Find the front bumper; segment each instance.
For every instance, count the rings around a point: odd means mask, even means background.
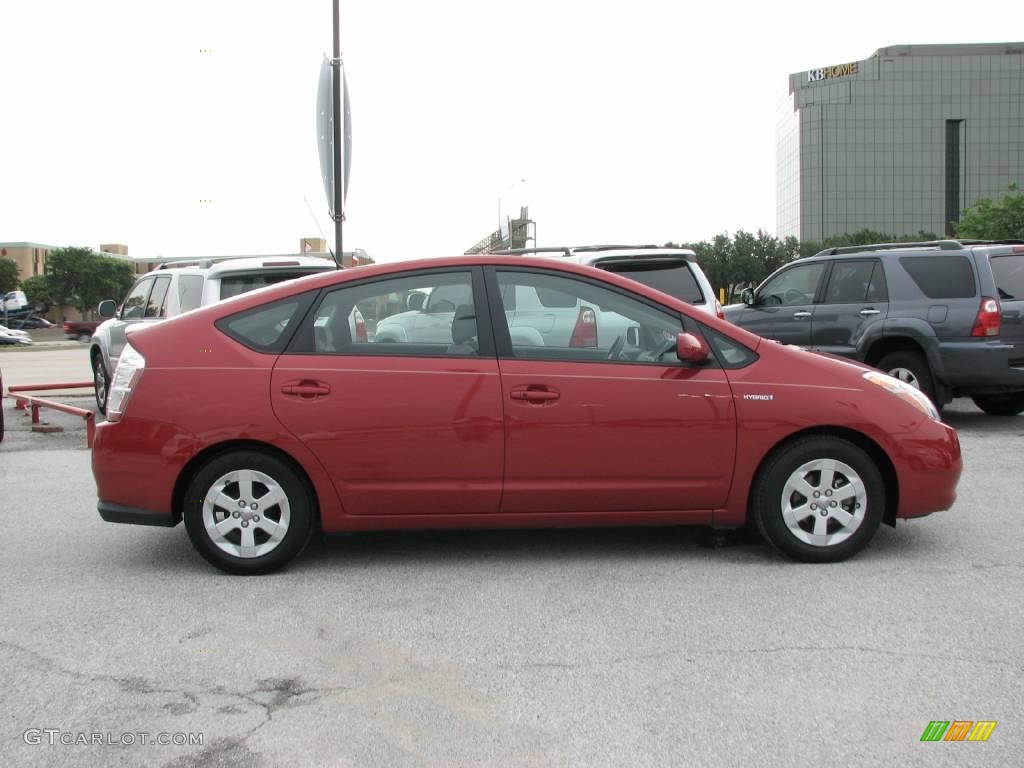
[[[963,467],[960,444],[956,431],[951,427],[939,421],[930,421],[911,436],[904,437],[898,442],[899,452],[892,457],[897,472],[899,491],[898,518],[912,518],[950,509],[956,500],[956,489]]]

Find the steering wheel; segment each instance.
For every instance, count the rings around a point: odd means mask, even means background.
[[[625,335],[621,335],[615,339],[608,352],[607,359],[610,360],[617,360],[625,344],[626,339]]]
[[[794,288],[786,289],[785,296],[785,304],[788,306],[798,304],[803,304],[807,303],[806,296],[804,292]]]

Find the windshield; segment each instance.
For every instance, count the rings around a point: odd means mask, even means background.
[[[692,304],[704,304],[705,298],[687,262],[681,262],[635,262],[598,265],[602,268],[625,276],[643,284]]]

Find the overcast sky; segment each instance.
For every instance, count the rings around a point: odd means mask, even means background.
[[[1000,41],[1021,36],[1005,29],[1005,3],[799,2],[777,3],[526,0],[342,1],[342,46],[353,111],[353,156],[344,248],[362,247],[379,261],[459,253],[496,228],[499,211],[528,203],[541,245],[698,240],[738,228],[775,230],[775,113],[789,73],[862,59],[884,45]],[[331,45],[331,0],[76,1],[2,0],[0,10],[0,241],[32,241],[52,245],[128,244],[133,255],[212,255],[295,252],[302,236],[333,236],[316,153],[315,108],[319,63]]]

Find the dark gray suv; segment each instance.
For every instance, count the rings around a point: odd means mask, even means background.
[[[970,396],[981,409],[992,415],[1014,415],[1024,411],[1024,241],[969,241],[944,240],[924,243],[882,244],[829,249],[781,267],[754,290],[744,290],[743,303],[725,307],[726,318],[732,322],[766,338],[863,361],[921,389],[940,407],[955,397]]]

